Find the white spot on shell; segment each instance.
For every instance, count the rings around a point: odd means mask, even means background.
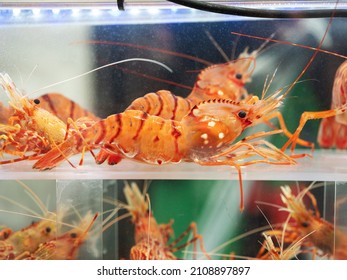
[[[219,89],[217,93],[219,96],[223,96],[224,94],[224,92],[220,90]]]
[[[222,132],[221,131],[218,135],[219,139],[223,139],[225,136],[226,135]]]
[[[209,121],[208,124],[209,127],[214,127],[216,124],[216,122],[214,121]]]
[[[208,135],[205,133],[201,135],[201,138],[206,140],[207,138],[208,140]]]
[[[204,141],[204,145],[207,145],[209,142],[210,141],[206,140]]]

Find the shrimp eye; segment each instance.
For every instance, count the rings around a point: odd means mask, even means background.
[[[50,233],[51,232],[51,228],[50,227],[46,227],[45,231],[46,229],[46,233]]]
[[[75,233],[71,233],[70,236],[72,238],[76,238],[77,236],[77,234]]]
[[[40,105],[40,100],[38,99],[34,99],[34,103],[38,105],[39,103]]]
[[[238,115],[240,118],[245,118],[247,114],[245,111],[240,111],[239,110]]]
[[[309,227],[309,223],[307,222],[303,222],[302,221],[301,226],[305,228]]]
[[[235,77],[236,79],[241,80],[242,78],[242,74],[238,73],[235,75]]]

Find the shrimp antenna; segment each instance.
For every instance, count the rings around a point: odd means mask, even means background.
[[[209,31],[205,30],[205,32],[207,36],[211,42],[218,51],[222,56],[225,60],[227,62],[231,61],[230,60],[228,56],[226,54],[222,48],[211,34]]]
[[[26,82],[29,81],[33,74],[37,69],[38,68],[38,64],[36,64],[31,71],[26,79],[24,83],[28,83]],[[22,82],[23,84],[23,81]]]
[[[256,39],[261,40],[265,40],[269,42],[279,43],[280,44],[289,45],[293,46],[321,52],[326,54],[331,55],[342,58],[347,59],[347,56],[326,50],[314,47],[304,45],[296,43],[293,43],[288,41],[284,41],[273,39],[273,36],[270,36],[270,38],[267,38],[253,35],[249,35],[241,33],[235,32],[231,32],[231,34],[232,34],[244,37]]]
[[[208,253],[213,254],[214,254],[229,245],[243,238],[253,235],[253,234],[261,232],[270,228],[269,225],[264,225],[266,226],[259,227],[248,231],[233,238],[227,241],[216,247]],[[275,224],[272,226],[276,226],[281,224]]]
[[[22,182],[18,180],[16,180],[18,184],[20,184],[25,190],[28,194],[31,199],[35,202],[38,207],[39,207],[43,214],[47,214],[49,212],[47,208],[42,202],[41,200],[28,186]],[[16,206],[34,215],[34,217],[40,217],[40,214],[26,206],[14,200],[4,196],[0,195],[0,198],[11,203]]]
[[[338,3],[338,0],[335,4],[334,10],[332,11],[331,16],[329,20],[328,25],[323,35],[321,40],[318,45],[314,53],[311,57],[309,61],[301,72],[294,81],[288,88],[286,92],[280,97],[280,101],[287,95],[298,82],[307,70],[314,60],[319,52],[327,35],[334,17]]]
[[[164,64],[158,61],[150,59],[142,58],[128,58],[130,59],[126,59],[107,64],[96,68],[86,72],[67,79],[45,86],[31,93],[32,94],[34,94],[45,89],[71,81],[82,77],[88,75],[92,73],[111,66],[133,61],[140,61],[153,63],[158,65],[164,68],[170,72],[171,72],[172,74],[173,70]]]
[[[47,214],[49,212],[47,208],[42,201],[38,196],[38,195],[33,192],[28,186],[21,181],[20,180],[16,180],[18,184],[22,186],[29,195],[38,206],[42,212],[43,214]]]

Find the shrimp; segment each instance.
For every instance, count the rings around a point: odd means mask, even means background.
[[[167,90],[160,90],[156,92],[152,92],[136,99],[128,106],[126,110],[139,110],[165,119],[172,120],[181,121],[184,116],[188,114],[195,105],[202,101],[213,99],[229,99],[238,102],[242,100],[248,99],[248,95],[247,91],[244,87],[246,83],[250,81],[250,77],[253,72],[254,66],[251,70],[251,65],[255,60],[258,53],[262,48],[262,45],[259,49],[249,53],[247,49],[241,54],[238,59],[221,64],[212,65],[201,71],[190,94],[186,98],[178,96]],[[120,162],[121,158],[108,153],[103,149],[97,156],[96,160],[99,164],[104,162],[107,158],[109,164],[115,164]]]
[[[204,100],[219,98],[228,99],[239,101],[248,96],[248,92],[245,88],[245,84],[249,83],[255,67],[256,58],[265,47],[269,41],[268,39],[255,50],[251,52],[246,47],[237,59],[229,59],[222,49],[209,32],[206,32],[209,39],[227,62],[218,64],[214,64],[208,61],[189,55],[147,46],[135,44],[119,42],[99,41],[91,40],[85,42],[90,44],[113,45],[122,46],[139,49],[143,49],[184,58],[208,65],[208,67],[202,70],[199,74],[190,94],[184,99],[194,105]],[[140,97],[130,105],[128,109],[143,110],[150,114],[160,111],[155,109],[160,103],[163,108],[160,112],[159,116],[166,118],[171,118],[176,120],[180,120],[182,116],[178,115],[171,117],[171,113],[176,106],[180,107],[180,102],[173,100],[166,100],[168,103],[158,100],[153,96],[157,93],[150,93],[150,99]],[[160,80],[146,75],[134,72],[137,74],[149,78]],[[167,110],[168,117],[165,115]]]
[[[282,191],[281,198],[285,206],[284,210],[289,211],[289,219],[295,220],[293,224],[288,225],[285,240],[291,241],[295,238],[299,238],[306,236],[302,246],[312,247],[312,245],[316,248],[320,250],[325,254],[336,259],[347,259],[346,251],[347,249],[347,236],[341,229],[334,227],[334,225],[321,218],[317,206],[316,198],[310,193],[310,189],[312,188],[313,184],[311,186],[301,191],[295,196],[293,195],[289,186],[281,186]],[[314,208],[314,210],[308,209],[304,203],[303,200],[306,195],[309,197]],[[271,235],[276,235],[276,229]]]
[[[151,115],[155,115],[167,119],[176,120],[180,121],[190,111],[192,107],[202,101],[214,99],[229,99],[238,102],[247,98],[248,94],[245,88],[245,84],[250,81],[255,66],[252,68],[251,66],[261,48],[250,53],[249,54],[247,49],[241,54],[238,59],[230,61],[226,63],[212,65],[202,70],[199,74],[192,90],[190,94],[185,98],[175,95],[169,91],[163,90],[146,94],[142,97],[136,99],[128,106],[127,110],[141,110]]]
[[[347,112],[336,116],[324,119],[321,122],[317,139],[320,146],[324,148],[331,148],[335,147],[339,149],[347,149],[347,143],[346,139],[347,133]],[[334,81],[332,92],[332,99],[331,108],[337,108],[342,105],[346,104],[347,98],[346,96],[347,92],[347,59],[340,66],[337,70]]]
[[[135,226],[135,245],[131,248],[130,255],[130,259],[135,260],[176,260],[177,258],[173,253],[191,244],[195,246],[198,240],[200,243],[200,251],[209,259],[210,259],[204,247],[203,243],[202,236],[197,233],[196,225],[195,223],[191,223],[187,230],[180,235],[177,239],[170,244],[167,243],[173,234],[172,225],[173,221],[172,220],[167,224],[158,224],[148,206],[148,203],[145,199],[144,195],[142,195],[137,185],[133,182],[130,186],[126,181],[124,192],[128,205],[125,206],[131,214],[133,223]],[[193,237],[183,245],[176,246],[191,230],[193,233]]]
[[[71,100],[58,93],[52,93],[46,94],[37,99],[31,100],[26,99],[13,83],[8,75],[4,74],[0,78],[3,86],[13,103],[9,103],[13,106],[6,109],[6,119],[0,125],[0,152],[18,156],[19,160],[30,159],[34,159],[39,154],[47,152],[53,144],[60,143],[65,136],[68,117],[76,120],[83,117],[93,120],[98,120],[98,118]],[[29,156],[24,155],[29,152],[33,153]],[[57,128],[58,133],[53,132]],[[13,162],[18,160],[10,160],[9,162]],[[7,161],[3,161],[2,164],[7,163]]]
[[[39,244],[43,243],[55,238],[57,231],[57,218],[55,213],[48,211],[48,210],[36,194],[26,185],[22,182],[18,181],[21,187],[30,194],[30,196],[40,208],[43,213],[42,217],[33,211],[24,206],[18,204],[10,199],[1,196],[0,198],[15,204],[30,212],[35,217],[40,217],[40,220],[34,222],[30,225],[17,231],[13,231],[7,227],[1,231],[0,247],[2,248],[0,251],[0,259],[14,259],[19,255],[26,252],[32,253],[38,248]]]
[[[31,100],[25,97],[7,74],[0,74],[0,83],[10,99],[10,104],[13,112],[8,120],[8,124],[1,125],[0,130],[2,134],[0,137],[1,141],[1,152],[19,156],[19,158],[1,162],[1,164],[13,162],[26,159],[34,159],[39,155],[48,151],[53,146],[63,141],[67,132],[67,126],[61,119],[44,109],[36,105],[39,103],[39,99]]]
[[[112,153],[121,158],[127,158],[152,164],[178,163],[182,161],[193,162],[202,165],[233,165],[238,171],[241,183],[241,166],[245,166],[260,162],[275,164],[294,164],[295,160],[281,152],[272,145],[262,140],[249,143],[249,141],[260,136],[264,136],[264,133],[249,136],[231,146],[237,137],[250,125],[254,125],[274,107],[279,105],[275,96],[253,104],[241,104],[228,100],[213,100],[205,101],[192,108],[191,112],[180,121],[168,120],[136,110],[128,110],[119,114],[112,115],[87,128],[70,135],[61,145],[52,149],[42,157],[34,164],[33,168],[42,170],[53,168],[65,159],[75,154],[100,147],[108,152]],[[258,155],[264,159],[245,162],[242,161]],[[281,131],[272,131],[266,134],[278,133]],[[268,102],[265,106],[263,102]]]
[[[74,126],[72,130],[79,126],[86,127],[98,119],[97,117],[78,106],[72,101],[57,94],[44,95],[39,99],[29,100],[16,86],[7,73],[0,73],[0,83],[10,100],[9,103],[14,112],[9,118],[8,123],[11,127],[17,125],[26,132],[39,135],[35,138],[42,138],[49,144],[49,148],[58,144],[62,143],[69,133],[69,119],[74,122]],[[159,62],[147,59],[137,58],[132,58],[107,64],[66,80],[53,84],[55,85],[69,81],[113,65],[131,61],[143,61],[157,64],[171,71],[167,66]],[[6,135],[6,130],[0,140],[3,142],[9,139],[13,140],[18,147],[24,146],[23,150],[28,151],[27,143],[20,136],[14,135]],[[41,139],[37,144],[37,148],[40,152],[36,153],[32,156],[23,156],[19,159],[0,162],[1,164],[10,163],[16,161],[27,159],[32,159],[39,155],[46,152],[47,147],[43,145]],[[57,110],[57,106],[63,106],[64,109]],[[66,111],[67,105],[70,105],[70,110]],[[52,85],[42,88],[41,90],[52,86]],[[56,99],[53,103],[51,97]],[[77,120],[70,118],[77,117]],[[42,102],[42,106],[37,106]],[[0,147],[5,145],[0,143]],[[23,138],[28,139],[27,135]]]
[[[10,125],[19,124],[22,128],[35,131],[43,137],[44,137],[51,143],[60,143],[64,140],[66,133],[66,124],[60,119],[54,115],[43,109],[37,106],[35,101],[30,100],[24,96],[22,92],[18,89],[8,74],[0,74],[0,83],[8,96],[10,100],[9,103],[14,110],[14,114],[10,117],[9,122]]]
[[[59,236],[54,239],[41,244],[36,251],[30,254],[25,253],[17,257],[17,259],[40,260],[69,260],[76,259],[78,255],[80,247],[84,244],[85,240],[88,238],[88,234],[98,216],[97,212],[93,217],[90,212],[83,217],[78,226]]]

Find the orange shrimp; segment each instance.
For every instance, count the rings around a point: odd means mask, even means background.
[[[88,232],[89,232],[98,216],[98,212],[93,217],[89,212],[82,219],[78,226],[59,236],[54,239],[41,244],[36,251],[30,254],[24,253],[16,258],[18,259],[39,260],[72,260],[77,258],[80,248],[88,237]]]
[[[25,252],[33,253],[38,248],[39,244],[43,243],[55,238],[57,231],[57,218],[55,213],[48,211],[48,210],[36,194],[26,185],[22,182],[18,181],[19,185],[24,188],[24,190],[28,192],[32,198],[42,211],[44,215],[40,215],[30,210],[30,216],[39,217],[40,220],[33,222],[28,226],[17,231],[13,231],[7,227],[1,231],[0,248],[0,259],[13,259]],[[30,209],[2,196],[0,198],[8,201],[28,211]],[[6,212],[5,210],[0,210]]]
[[[210,259],[204,247],[203,243],[202,236],[197,233],[196,224],[192,223],[185,232],[182,233],[176,240],[169,244],[168,241],[173,234],[172,225],[173,221],[171,221],[167,224],[158,224],[148,206],[148,203],[136,184],[134,182],[130,185],[126,182],[124,193],[128,204],[125,206],[131,214],[133,223],[135,226],[135,245],[131,248],[130,255],[130,259],[135,260],[176,260],[177,258],[173,253],[191,244],[195,246],[198,240],[200,243],[200,251],[209,259]],[[192,231],[194,236],[188,241],[180,246],[176,246],[187,234]]]
[[[7,74],[0,74],[0,83],[8,96],[10,100],[10,104],[13,112],[8,120],[8,124],[2,125],[0,127],[2,135],[0,136],[2,152],[20,156],[19,158],[1,162],[1,164],[13,162],[26,159],[34,159],[40,154],[45,153],[50,147],[62,142],[66,136],[67,130],[67,125],[60,119],[46,110],[37,106],[38,100],[30,100],[24,96]]]
[[[282,193],[281,198],[286,207],[282,209],[288,211],[289,215],[288,219],[291,219],[295,222],[287,225],[287,232],[284,239],[286,242],[290,242],[294,239],[306,237],[303,241],[302,245],[310,248],[314,247],[322,251],[326,255],[335,259],[347,259],[347,235],[341,229],[334,227],[334,225],[321,218],[317,206],[316,198],[311,194],[310,189],[312,188],[313,184],[311,186],[301,191],[295,196],[293,195],[289,186],[285,186],[281,187]],[[303,200],[306,195],[310,198],[314,211],[307,208],[303,201]],[[271,234],[271,231],[268,233],[276,236],[279,232],[275,230]]]
[[[13,112],[9,118],[8,123],[11,126],[18,126],[20,135],[7,135],[7,131],[13,127],[8,128],[2,133],[4,136],[0,135],[0,141],[5,143],[0,143],[0,147],[9,147],[10,152],[13,146],[19,147],[26,152],[30,152],[25,141],[30,137],[26,134],[23,139],[23,133],[29,133],[32,139],[38,139],[36,148],[39,152],[13,160],[3,161],[0,164],[9,163],[26,159],[34,159],[39,155],[46,152],[48,143],[50,148],[62,142],[69,132],[69,123],[68,119],[75,117],[79,119],[71,119],[75,121],[72,130],[80,126],[85,127],[99,119],[90,113],[78,106],[72,101],[58,94],[45,95],[38,99],[30,100],[16,86],[7,73],[0,73],[0,83],[10,100],[9,103],[12,108]],[[131,61],[142,61],[155,63],[171,71],[167,66],[159,62],[148,59],[136,58],[132,58],[107,64],[66,80],[53,84],[55,85],[72,80],[110,66]],[[58,109],[56,106],[65,106]],[[53,85],[42,88],[45,89]],[[69,106],[69,111],[65,109]],[[6,142],[10,138],[10,143]],[[55,101],[51,102],[54,97]]]
[[[230,61],[226,63],[212,65],[202,70],[199,74],[192,90],[190,94],[185,98],[175,95],[169,91],[163,90],[153,93],[149,93],[142,97],[135,99],[126,110],[140,110],[152,115],[158,116],[167,119],[176,120],[180,121],[191,109],[195,105],[202,101],[214,99],[229,99],[238,102],[247,98],[248,94],[245,88],[245,84],[250,81],[255,66],[252,67],[252,63],[255,64],[255,59],[261,48],[250,53],[249,54],[247,49],[240,55],[238,59]]]
[[[248,127],[257,123],[271,110],[280,105],[277,98],[279,93],[254,104],[241,104],[228,100],[211,100],[203,102],[193,108],[180,122],[161,118],[141,111],[129,110],[119,114],[112,115],[107,118],[96,123],[90,127],[69,135],[67,140],[57,147],[52,149],[34,164],[34,168],[42,170],[53,168],[66,158],[86,150],[92,150],[99,147],[122,158],[128,158],[152,164],[177,163],[182,161],[193,162],[203,165],[232,165],[238,170],[241,190],[242,188],[241,167],[261,162],[276,164],[295,164],[294,160],[263,140],[256,141],[251,143],[249,141],[255,138],[281,132],[279,131],[271,131],[267,133],[254,134],[234,144],[235,139]],[[263,158],[258,160],[243,161],[258,155]],[[243,201],[242,191],[240,200]]]
[[[238,59],[221,64],[212,65],[201,71],[190,94],[185,98],[178,96],[167,90],[160,90],[156,92],[149,93],[136,99],[128,106],[126,110],[139,110],[147,113],[150,115],[158,116],[170,120],[181,121],[184,116],[188,114],[195,105],[202,101],[213,99],[229,99],[238,102],[247,99],[248,95],[247,91],[244,87],[246,83],[250,81],[254,68],[252,68],[252,61],[255,65],[255,58],[262,47],[250,53],[246,50],[240,54]],[[109,164],[115,164],[120,162],[121,158],[108,153],[103,149],[97,156],[96,160],[99,164],[104,162],[107,158]]]
[[[244,86],[251,81],[251,77],[255,68],[256,58],[265,47],[269,41],[267,40],[257,49],[251,52],[246,47],[237,59],[230,60],[209,32],[206,32],[210,40],[226,61],[226,63],[214,64],[208,61],[189,55],[147,46],[136,44],[117,42],[89,40],[84,43],[90,44],[111,45],[128,47],[138,49],[143,49],[160,53],[167,54],[192,60],[209,66],[202,70],[199,74],[191,92],[186,99],[195,105],[202,101],[217,98],[230,99],[236,101],[240,101],[248,95],[247,91]],[[141,97],[128,109],[143,110],[136,106],[143,106],[148,109],[147,113],[152,114],[150,107],[155,107],[158,101],[153,104],[149,104]],[[178,105],[167,103],[163,103],[163,110],[160,110],[160,116],[164,118],[171,118],[172,109]],[[160,80],[160,79],[131,71],[130,72],[155,80]],[[167,105],[169,117],[165,117],[165,109]],[[172,119],[179,120],[182,118],[178,116]],[[177,83],[165,81],[165,82],[177,85]]]
[[[347,149],[347,112],[336,116],[324,119],[321,122],[317,139],[320,146],[324,148],[331,148],[335,147],[339,149]],[[347,100],[347,59],[340,66],[337,70],[334,81],[332,92],[332,99],[331,108],[337,108],[345,104]]]
[[[66,124],[60,119],[54,115],[43,109],[37,106],[35,101],[30,100],[24,96],[22,92],[19,90],[11,79],[8,74],[0,74],[0,83],[8,96],[10,100],[9,102],[15,113],[9,118],[9,124],[12,125],[19,124],[22,128],[35,131],[40,135],[45,138],[51,143],[60,143],[64,140],[66,133]]]

